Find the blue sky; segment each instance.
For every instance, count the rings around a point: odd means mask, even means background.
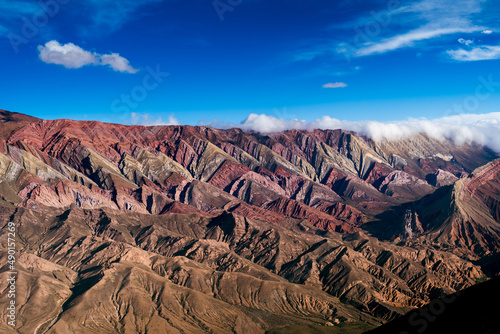
[[[0,108],[48,119],[63,118],[96,120],[128,124],[209,124],[217,126],[240,123],[252,114],[264,114],[279,119],[298,119],[310,122],[325,116],[348,121],[376,120],[381,122],[424,118],[431,119],[460,114],[485,114],[499,111],[500,71],[500,29],[498,22],[500,2],[492,0],[424,0],[420,1],[376,0],[329,1],[325,0],[189,0],[86,0],[43,0],[39,1],[0,0]]]

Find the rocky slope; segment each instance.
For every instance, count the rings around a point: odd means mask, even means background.
[[[395,142],[378,143],[342,130],[289,131],[268,136],[233,129],[221,130],[206,127],[172,126],[147,127],[64,120],[47,121],[4,111],[0,112],[0,199],[1,237],[6,234],[6,222],[14,221],[18,229],[20,305],[18,332],[24,333],[99,332],[258,333],[293,326],[339,326],[361,322],[371,327],[423,305],[438,296],[467,288],[486,273],[479,260],[498,253],[498,164],[497,155],[483,147],[468,145],[459,147],[420,136]],[[387,240],[404,242],[398,245],[373,238],[385,233]],[[0,238],[1,254],[5,257],[5,238]],[[40,307],[47,300],[51,307]]]
[[[500,218],[499,214],[500,192],[500,159],[497,159],[473,171],[468,177],[460,179],[452,185],[443,187],[437,191],[415,202],[405,204],[382,216],[381,221],[371,227],[373,233],[394,241],[403,241],[406,245],[429,244],[438,249],[445,249],[467,259],[478,261],[491,257],[495,259],[495,255],[500,252]],[[394,221],[393,224],[383,224],[382,221]],[[493,269],[493,274],[500,273],[499,268]],[[382,232],[378,229],[383,225]]]
[[[18,267],[19,275],[17,300],[19,309],[17,330],[22,333],[101,332],[182,332],[188,328],[191,333],[215,332],[260,333],[270,329],[289,325],[312,324],[326,326],[330,324],[359,321],[374,325],[408,311],[411,307],[422,305],[435,295],[452,292],[471,285],[481,274],[480,268],[447,253],[412,249],[382,243],[357,233],[345,237],[335,233],[323,235],[311,225],[296,220],[280,227],[227,213],[213,218],[203,218],[195,214],[172,214],[157,216],[132,213],[125,216],[116,210],[56,209],[39,205],[37,211],[5,205],[0,208],[1,221],[13,221],[17,228]],[[6,255],[6,245],[2,239],[2,260]],[[6,288],[7,280],[2,280],[2,289]]]

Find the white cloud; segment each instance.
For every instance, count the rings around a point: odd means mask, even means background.
[[[61,45],[58,41],[52,40],[43,45],[38,45],[39,57],[43,62],[51,64],[58,64],[70,69],[80,68],[84,66],[91,65],[109,66],[114,70],[119,72],[134,73],[138,72],[138,69],[131,67],[128,60],[122,57],[118,53],[106,54],[103,55],[95,52],[87,51],[72,43]]]
[[[470,33],[482,29],[477,27],[463,28],[454,27],[452,28],[444,28],[434,29],[430,27],[424,27],[409,32],[405,34],[398,35],[381,41],[378,43],[372,43],[365,47],[360,48],[356,53],[356,56],[366,56],[368,55],[384,53],[407,47],[413,46],[414,42],[426,40],[439,37],[445,35],[460,33]]]
[[[462,38],[460,38],[459,37],[458,42],[467,46],[472,45],[470,44],[474,44],[474,40],[466,40]]]
[[[101,64],[110,66],[113,70],[121,72],[134,73],[138,72],[138,69],[133,69],[135,68],[131,67],[128,60],[122,57],[117,53],[114,53],[110,54],[100,55]]]
[[[157,119],[152,119],[149,114],[144,114],[132,112],[131,115],[131,124],[136,125],[152,126],[161,125],[180,125],[179,121],[178,121],[173,114],[170,114],[165,122],[160,115]]]
[[[447,53],[452,59],[459,61],[474,61],[487,60],[500,59],[500,46],[480,46],[467,50],[462,49],[452,50],[448,50]]]
[[[337,82],[335,83],[328,83],[323,85],[322,87],[325,88],[344,88],[348,85],[342,82]]]
[[[493,33],[493,31],[491,30],[485,30],[481,32],[484,34],[488,34],[488,35]]]
[[[99,63],[94,52],[93,53],[86,51],[72,43],[68,43],[63,45],[56,41],[49,41],[43,46],[38,46],[39,53],[39,57],[43,62],[61,65],[65,66],[67,68],[79,68],[87,65]]]
[[[264,133],[271,133],[285,131],[289,129],[308,129],[308,124],[306,121],[297,119],[287,120],[281,118],[277,118],[273,116],[269,116],[264,114],[259,115],[251,113],[241,124],[228,124],[224,126],[228,128],[233,127],[241,128],[246,131],[254,131]]]
[[[365,26],[357,21],[354,26],[357,27],[357,34],[354,38],[355,49],[350,50],[346,47],[339,48],[339,53],[347,53],[352,56],[359,57],[385,53],[404,48],[425,45],[424,41],[443,39],[458,33],[472,33],[486,31],[487,27],[481,27],[476,22],[477,15],[483,11],[484,0],[422,0],[418,1],[405,2],[397,9],[384,12],[387,18],[382,22],[377,21],[379,30],[372,29],[374,25],[373,17],[366,17]]]
[[[353,131],[371,138],[376,141],[393,140],[410,137],[421,133],[438,140],[450,139],[458,145],[475,142],[500,152],[500,112],[487,114],[469,114],[445,117],[432,120],[423,119],[394,122],[362,121],[348,121],[336,119],[328,116],[309,122],[297,119],[288,120],[262,114],[250,114],[241,124],[223,124],[224,128],[236,127],[248,131],[254,131],[264,133],[271,133],[294,129],[306,130],[321,129],[340,129]]]
[[[332,26],[329,28],[340,36],[352,34],[352,38],[340,40],[335,38],[319,44],[316,39],[308,48],[300,50],[294,56],[293,61],[308,61],[320,57],[332,55],[343,57],[349,62],[354,57],[363,57],[395,51],[405,48],[416,47],[426,48],[434,41],[433,47],[445,47],[453,42],[454,35],[461,34],[493,33],[487,25],[494,24],[492,15],[483,15],[486,0],[421,0],[417,1],[380,1],[382,8],[379,12],[371,11],[371,14],[361,18],[357,18],[350,22]],[[463,40],[470,45],[474,40],[469,38]],[[387,8],[383,5],[387,3]],[[394,9],[394,5],[399,7]]]

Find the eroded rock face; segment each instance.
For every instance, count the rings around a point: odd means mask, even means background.
[[[440,187],[454,184],[459,178],[455,175],[447,171],[444,171],[440,169],[438,171],[433,174],[428,175],[427,179],[430,184],[434,186]],[[459,174],[459,175],[461,179],[462,175],[463,174]]]
[[[500,250],[500,217],[499,213],[500,183],[500,161],[498,159],[472,172],[468,177],[460,179],[449,186],[444,187],[420,200],[398,209],[392,217],[393,221],[400,221],[405,231],[404,237],[411,239],[405,242],[410,245],[415,245],[425,243],[430,243],[437,247],[446,249],[464,258],[478,260],[483,257],[494,257]],[[402,231],[396,226],[392,224],[392,238],[396,237]],[[391,234],[386,234],[386,238],[391,240]],[[498,273],[500,268],[496,268],[493,272]]]
[[[14,220],[19,227],[20,266],[27,286],[34,285],[37,289],[20,291],[24,310],[20,314],[21,332],[31,333],[37,328],[48,333],[68,332],[120,332],[261,333],[280,326],[311,326],[360,321],[372,326],[426,303],[439,294],[453,292],[473,284],[484,272],[471,261],[498,251],[498,173],[500,169],[498,161],[472,172],[495,157],[491,152],[476,146],[457,147],[423,137],[378,143],[342,130],[289,131],[266,136],[234,129],[220,130],[207,127],[173,126],[146,127],[65,120],[47,121],[0,111],[0,217],[3,221]],[[362,230],[387,210],[400,206],[410,210],[409,232],[406,236],[404,218],[396,215],[394,234],[405,247],[377,240]],[[39,307],[50,293],[49,310]],[[390,227],[393,220],[381,221]]]
[[[403,171],[394,171],[386,176],[380,184],[378,188],[380,192],[392,197],[405,197],[410,198],[421,197],[428,194],[432,193],[434,189],[428,184],[424,181]]]
[[[344,202],[368,214],[380,213],[392,205],[417,199],[434,190],[424,179],[430,173],[437,173],[434,187],[450,183],[450,173],[457,175],[468,172],[491,159],[491,153],[480,148],[467,146],[459,148],[424,137],[378,144],[342,130],[331,130],[307,132],[294,130],[269,136],[245,133],[240,130],[219,130],[206,127],[173,126],[169,127],[147,127],[64,120],[45,121],[19,116],[4,116],[6,124],[17,124],[6,139],[5,146],[9,157],[20,164],[21,156],[24,161],[39,159],[45,167],[35,169],[37,175],[45,169],[88,187],[93,186],[109,191],[147,186],[172,198],[187,181],[198,180],[209,184],[251,205],[262,206],[283,196],[311,206],[318,206],[322,200],[334,203]],[[139,205],[127,202],[125,197],[117,194],[115,204],[128,210]],[[210,209],[210,205],[197,205]]]
[[[454,213],[442,228],[447,225],[451,227],[452,242],[470,249],[476,254],[480,256],[493,253],[500,251],[500,217],[499,213],[500,195],[500,160],[495,160],[487,165],[478,169],[472,173],[470,177],[457,182],[453,189],[453,196]]]

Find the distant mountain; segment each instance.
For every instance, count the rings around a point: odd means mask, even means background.
[[[343,130],[288,131],[271,135],[191,126],[134,126],[70,120],[44,120],[0,110],[0,214],[3,222],[13,221],[18,229],[19,271],[19,333],[105,332],[226,333],[260,333],[296,327],[319,330],[337,327],[361,331],[397,317],[436,298],[468,287],[484,276],[499,273],[494,265],[499,245],[499,156],[487,148],[475,145],[457,146],[422,136],[379,143]],[[1,239],[0,256],[6,257],[5,238]],[[12,330],[0,321],[1,330]]]

